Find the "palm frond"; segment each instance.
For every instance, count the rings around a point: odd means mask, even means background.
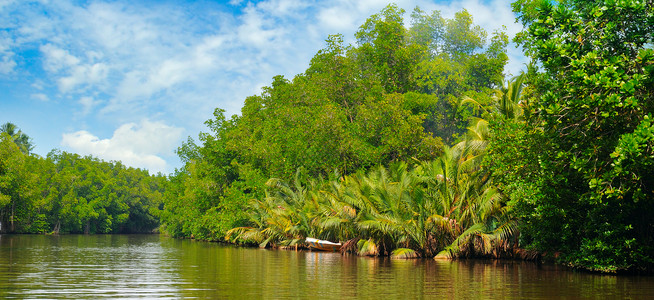
[[[410,259],[419,258],[420,254],[416,251],[412,249],[406,248],[398,248],[394,250],[393,250],[391,254],[391,258],[402,259]]]
[[[358,254],[358,255],[363,256],[375,256],[379,255],[379,249],[376,241],[372,239],[362,239],[357,242]]]

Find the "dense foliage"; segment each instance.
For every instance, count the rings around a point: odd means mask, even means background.
[[[105,162],[89,156],[85,157],[56,150],[50,152],[46,158],[28,154],[23,150],[31,147],[20,147],[29,138],[17,139],[4,132],[0,136],[0,232],[21,233],[123,233],[152,232],[159,224],[159,214],[163,191],[167,183],[165,176],[150,176],[147,171],[125,167],[119,162]]]
[[[357,45],[345,45],[341,35],[330,36],[326,41],[326,46],[313,57],[307,70],[290,80],[280,76],[274,77],[271,86],[264,88],[263,93],[246,98],[240,115],[227,119],[219,108],[207,124],[212,132],[199,135],[200,145],[189,139],[177,152],[187,164],[171,179],[172,187],[167,191],[162,222],[166,232],[172,235],[222,241],[228,229],[253,224],[248,210],[251,199],[265,199],[266,180],[273,177],[286,182],[291,181],[299,167],[310,178],[327,178],[335,172],[347,175],[402,161],[430,161],[442,155],[446,144],[452,145],[465,137],[469,119],[482,113],[478,106],[464,104],[462,98],[475,99],[482,107],[490,105],[492,88],[501,84],[506,60],[507,36],[502,32],[495,32],[487,43],[487,32],[473,24],[469,12],[461,11],[452,19],[444,19],[438,11],[429,14],[417,8],[411,14],[410,28],[404,25],[403,10],[391,4],[364,23],[356,34]]]
[[[403,258],[440,256],[447,257],[481,256],[498,257],[507,255],[515,241],[515,220],[509,217],[501,195],[495,188],[484,171],[475,166],[476,153],[465,141],[452,148],[445,147],[443,155],[433,161],[416,164],[411,170],[405,162],[394,162],[387,168],[381,166],[373,168],[366,173],[361,172],[328,180],[309,180],[301,169],[290,185],[276,178],[268,180],[269,191],[264,198],[252,200],[249,216],[251,226],[233,228],[228,233],[228,240],[241,243],[254,243],[264,247],[270,244],[289,247],[303,242],[306,237],[345,241],[347,251],[363,255],[390,255]]]
[[[496,176],[515,203],[517,216],[521,218],[523,244],[539,251],[560,252],[562,261],[572,265],[594,270],[612,271],[653,269],[654,264],[654,135],[652,121],[654,109],[654,53],[652,46],[654,31],[654,1],[528,1],[514,2],[514,7],[526,29],[516,39],[542,70],[532,67],[529,78],[529,91],[523,103],[531,108],[526,122],[509,122],[502,120],[493,124],[495,135],[491,152]]]
[[[167,196],[164,222],[170,234],[220,240],[229,227],[228,240],[263,245],[291,246],[307,236],[348,241],[346,249],[365,255],[395,255],[400,257],[490,255],[526,253],[521,247],[552,255],[570,265],[599,271],[652,270],[654,264],[653,177],[654,127],[652,123],[653,1],[519,1],[512,5],[526,29],[515,38],[533,60],[528,73],[504,82],[506,35],[496,31],[486,48],[486,34],[464,10],[450,20],[415,9],[408,28],[403,25],[402,10],[393,5],[370,17],[356,33],[357,45],[343,45],[341,35],[330,36],[326,48],[317,53],[306,72],[289,81],[279,75],[261,95],[247,98],[241,115],[227,120],[219,109],[208,124],[213,133],[200,135],[201,146],[190,140],[178,151],[188,164],[175,176],[180,184]]]

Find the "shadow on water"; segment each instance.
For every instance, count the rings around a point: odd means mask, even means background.
[[[391,298],[540,299],[564,298],[568,299],[647,298],[654,294],[654,277],[614,276],[574,272],[562,267],[515,261],[494,261],[468,260],[456,261],[406,260],[345,256],[336,253],[283,251],[236,247],[210,243],[172,239],[156,235],[72,235],[54,236],[32,235],[0,235],[0,299],[31,298],[82,299],[109,298],[157,298],[164,299],[193,298],[259,298],[268,299],[317,297],[329,299],[372,298]]]

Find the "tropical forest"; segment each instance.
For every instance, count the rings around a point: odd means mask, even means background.
[[[489,258],[549,261],[579,269],[611,273],[651,273],[654,269],[654,1],[517,0],[511,5],[515,14],[523,29],[513,40],[531,61],[520,74],[506,74],[508,36],[504,30],[490,32],[476,24],[468,10],[461,10],[448,19],[438,11],[425,11],[418,7],[408,12],[393,3],[366,19],[353,37],[331,34],[303,72],[290,78],[278,75],[258,94],[245,98],[239,115],[227,116],[219,106],[205,123],[207,130],[181,143],[176,152],[184,165],[168,176],[55,149],[45,157],[31,153],[33,140],[14,123],[5,123],[0,129],[0,233],[159,233],[174,237],[275,249],[304,249],[306,237],[344,243],[341,252],[346,255],[433,259]]]

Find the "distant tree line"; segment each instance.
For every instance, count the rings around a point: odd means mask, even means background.
[[[54,150],[44,157],[29,153],[33,146],[30,138],[11,123],[5,123],[0,129],[0,233],[124,233],[151,232],[159,226],[159,214],[163,205],[162,198],[168,179],[163,175],[151,176],[148,171],[127,167],[118,162],[105,162],[90,156],[83,157],[75,154]]]

